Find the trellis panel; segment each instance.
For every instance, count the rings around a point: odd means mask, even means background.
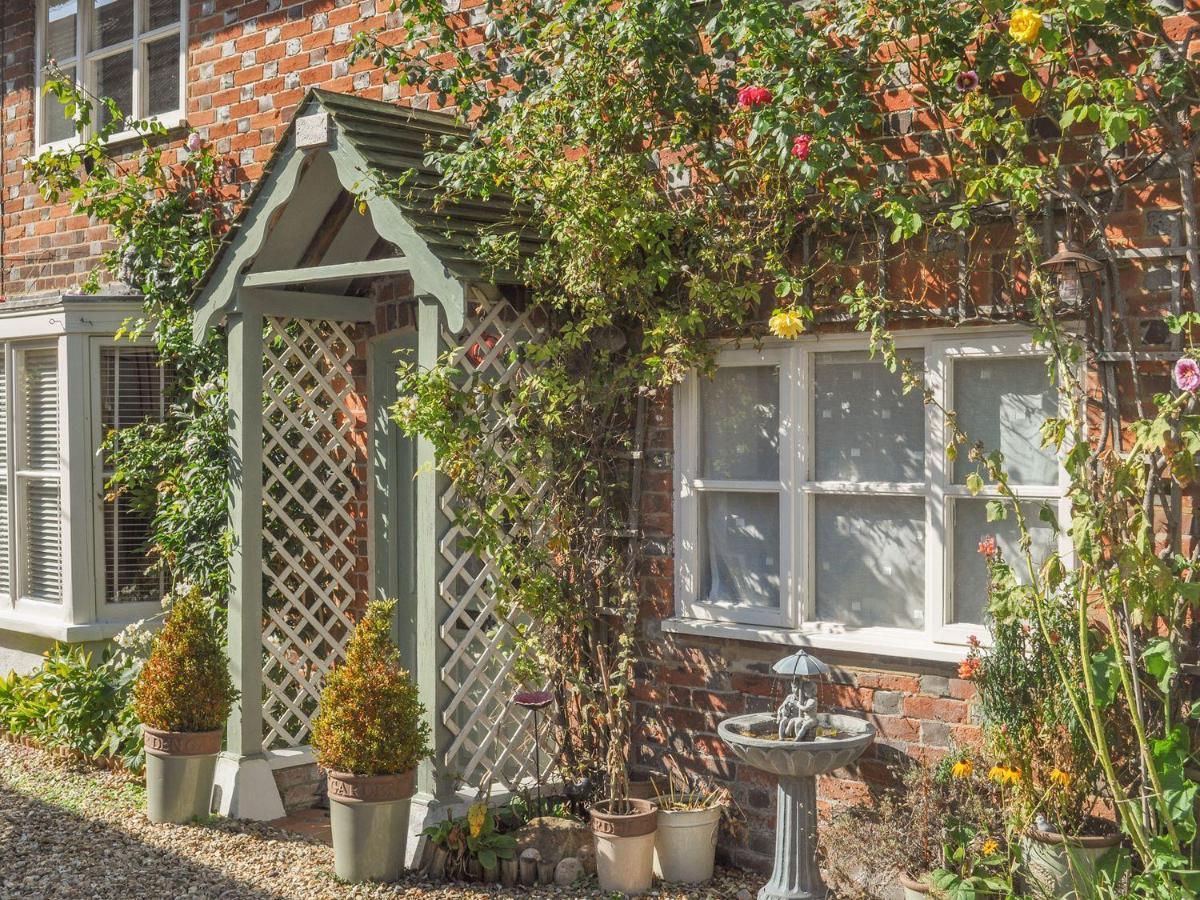
[[[323,675],[342,657],[352,628],[349,612],[355,598],[356,530],[354,507],[356,496],[352,359],[355,351],[348,323],[267,317],[264,344],[263,550],[264,748],[307,744]]]
[[[439,496],[439,507],[447,525],[438,544],[443,566],[439,579],[440,619],[438,634],[446,653],[439,672],[448,697],[439,716],[450,737],[443,760],[446,770],[473,787],[484,785],[514,789],[528,786],[534,778],[533,715],[511,702],[518,687],[510,676],[515,660],[511,650],[514,631],[499,609],[495,587],[501,576],[491,562],[468,549],[466,538],[471,537],[456,517],[457,500],[453,483],[448,483]],[[443,332],[442,345],[453,348],[452,361],[463,373],[467,385],[481,379],[504,385],[520,377],[522,367],[514,350],[537,335],[527,315],[504,300],[482,305],[469,320],[466,337]],[[507,469],[508,484],[496,484],[497,497],[509,496],[513,487],[529,490],[516,466]],[[545,728],[541,758],[547,775],[553,758],[553,742]],[[499,447],[509,443],[509,430],[501,426],[490,437]]]

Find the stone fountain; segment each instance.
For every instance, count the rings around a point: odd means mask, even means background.
[[[816,777],[857,761],[877,734],[873,725],[855,716],[817,713],[816,685],[808,682],[829,673],[826,665],[802,649],[773,665],[774,673],[792,678],[792,688],[775,714],[757,713],[730,718],[719,723],[718,733],[741,761],[778,776],[776,837],[774,867],[770,881],[758,892],[758,900],[822,900],[829,895],[817,865]]]

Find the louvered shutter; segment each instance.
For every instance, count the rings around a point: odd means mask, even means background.
[[[104,592],[107,602],[140,602],[160,600],[164,587],[162,573],[146,574],[151,562],[148,551],[151,534],[151,516],[133,507],[127,495],[109,499],[106,492],[103,507],[104,531]],[[157,354],[152,349],[120,346],[101,348],[101,436],[147,421],[160,421],[164,412],[164,391],[167,374],[158,363]],[[106,457],[103,470],[104,483],[112,476],[112,470]]]
[[[19,552],[22,563],[24,596],[46,602],[62,602],[62,516],[60,482],[59,386],[57,348],[26,348],[19,352],[21,383],[18,401],[21,405],[19,454],[17,475],[20,501],[21,537]]]

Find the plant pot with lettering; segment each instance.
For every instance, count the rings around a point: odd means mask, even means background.
[[[403,666],[390,633],[395,601],[373,601],[351,637],[345,657],[327,676],[310,739],[319,764],[327,770],[336,877],[349,882],[397,880],[402,873],[406,856],[410,803],[415,787],[415,771],[418,763],[430,755],[428,722],[416,688]]]
[[[196,587],[174,598],[162,630],[154,637],[151,652],[134,686],[134,707],[142,724],[146,755],[147,815],[153,823],[182,823],[210,814],[216,757],[221,748],[223,727],[236,696],[220,636],[215,626],[212,605]]]
[[[1115,832],[1092,836],[1077,836],[1064,835],[1035,825],[1028,829],[1021,841],[1024,875],[1027,886],[1038,896],[1062,898],[1083,898],[1095,896],[1099,882],[1116,885],[1129,867],[1127,853],[1121,846],[1121,835]]]
[[[596,850],[597,875],[601,889],[632,895],[644,894],[651,887],[658,814],[658,807],[653,803],[645,799],[600,800],[590,808],[590,823]]]

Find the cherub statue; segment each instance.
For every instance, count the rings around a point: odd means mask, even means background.
[[[817,721],[814,714],[817,703],[817,696],[805,697],[803,682],[797,681],[793,689],[785,698],[776,713],[778,728],[778,736],[780,740],[804,741],[816,727]]]

